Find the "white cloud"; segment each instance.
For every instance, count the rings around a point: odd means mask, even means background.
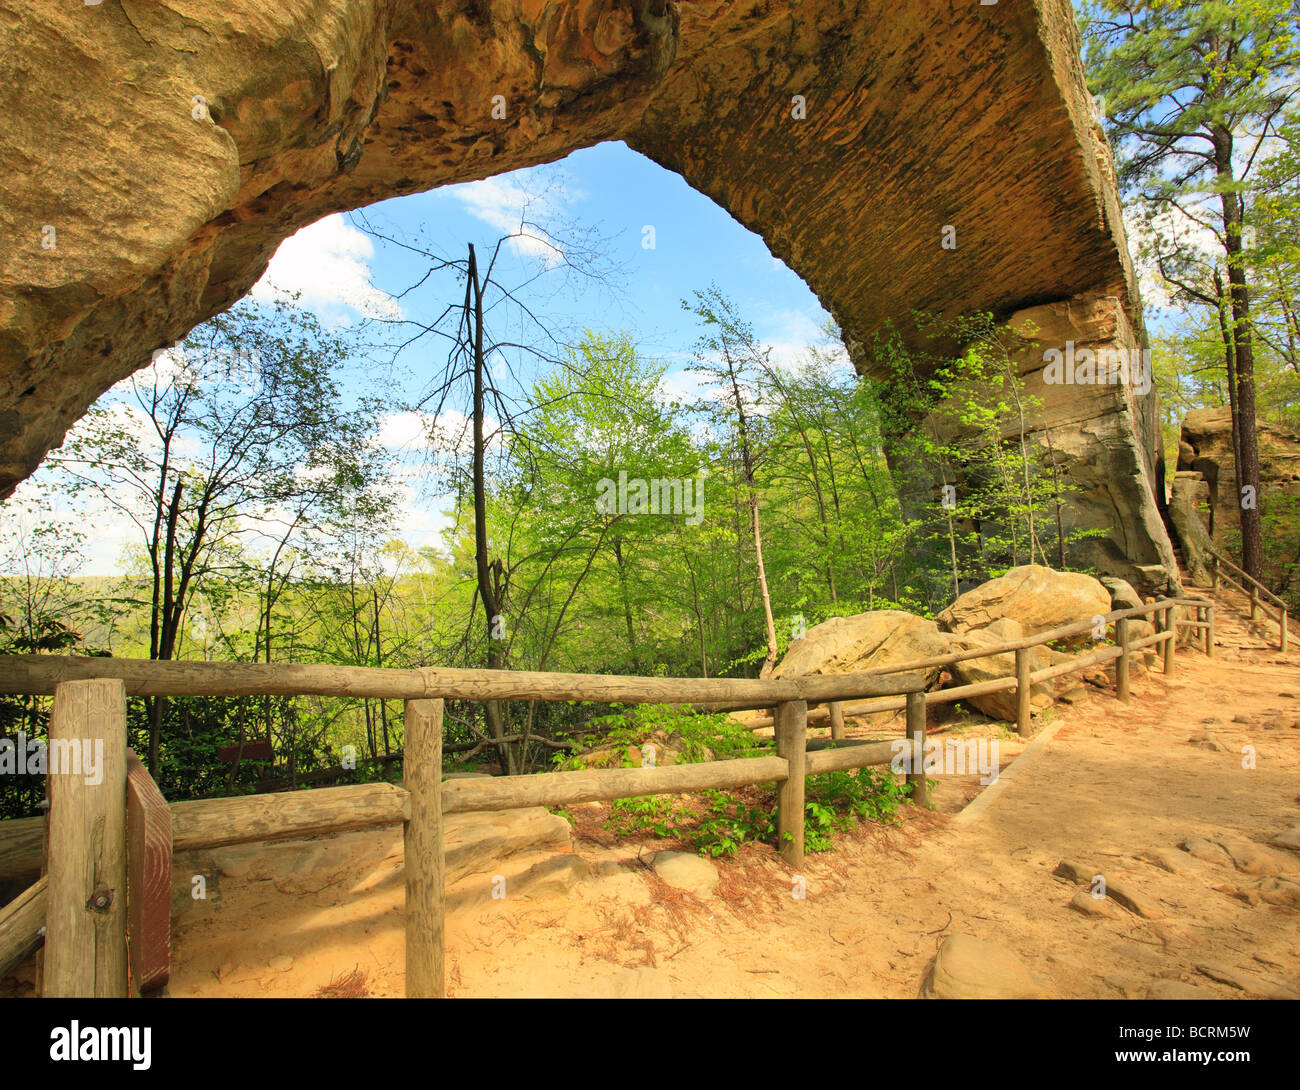
[[[415,489],[405,483],[398,489],[399,505],[393,526],[395,536],[417,551],[424,547],[441,547],[443,539],[443,534],[452,524],[453,519],[444,513],[454,507],[455,499],[450,496],[434,497],[422,501]]]
[[[1215,233],[1176,209],[1168,208],[1157,214],[1149,224],[1138,217],[1135,210],[1126,210],[1125,226],[1130,252],[1133,257],[1143,303],[1148,307],[1163,308],[1172,305],[1173,287],[1164,279],[1154,254],[1157,243],[1162,253],[1172,253],[1176,247],[1180,252],[1197,254],[1206,264],[1212,264],[1222,256],[1222,249]]]
[[[395,451],[449,454],[468,453],[473,428],[469,418],[456,409],[446,409],[437,416],[436,425],[432,412],[406,411],[390,414],[381,420],[376,439],[379,446]],[[491,416],[484,416],[484,433],[490,443],[500,440],[501,424]]]
[[[689,406],[707,394],[707,382],[704,376],[694,371],[684,370],[671,373],[666,373],[660,381],[659,389],[662,399],[666,402],[678,401],[685,406]]]
[[[559,214],[575,197],[560,176],[553,174],[544,185],[535,187],[527,179],[524,183],[509,180],[513,177],[527,177],[527,171],[517,175],[500,176],[449,187],[445,193],[462,203],[469,213],[503,235],[514,235],[507,244],[522,256],[535,258],[548,267],[559,263],[563,257],[563,246],[545,230],[545,223]]]
[[[342,215],[333,214],[300,230],[282,242],[263,276],[252,289],[251,296],[261,301],[271,301],[285,293],[298,293],[300,306],[317,311],[324,319],[340,317],[339,311],[353,311],[370,318],[397,319],[403,317],[399,302],[371,283],[370,261],[374,255],[373,242],[365,233],[347,224]]]

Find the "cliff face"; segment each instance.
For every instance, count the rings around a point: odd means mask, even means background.
[[[1238,553],[1232,543],[1240,531],[1239,498],[1236,481],[1230,410],[1226,408],[1194,410],[1187,414],[1181,428],[1179,454],[1171,504],[1178,508],[1179,518],[1175,522],[1189,567],[1206,570],[1207,559],[1198,546],[1202,530],[1191,520],[1195,514],[1214,543],[1230,557]],[[1260,462],[1260,495],[1256,498],[1265,516],[1265,555],[1274,559],[1273,567],[1294,551],[1288,539],[1295,524],[1294,512],[1300,511],[1300,435],[1268,422],[1257,424],[1257,439]],[[1281,572],[1268,569],[1264,582],[1272,582]],[[1270,521],[1270,512],[1279,517]]]
[[[667,3],[662,0],[447,0],[168,0],[123,0],[91,6],[0,0],[0,160],[0,497],[30,472],[97,395],[253,285],[281,240],[323,214],[556,159],[581,146],[621,138],[723,205],[804,278],[839,322],[858,370],[872,373],[870,342],[884,323],[917,309],[952,315],[1105,299],[1139,340],[1140,318],[1109,160],[1084,86],[1071,8],[1065,0],[990,5],[860,0]],[[1147,483],[1118,483],[1111,520],[1129,527],[1112,542],[1126,556],[1160,554],[1163,538]],[[1140,403],[1123,422],[1109,406],[1099,416],[1140,461],[1152,451]],[[1117,462],[1101,472],[1131,476],[1131,462]]]

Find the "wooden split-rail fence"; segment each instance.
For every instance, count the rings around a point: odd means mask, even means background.
[[[1210,565],[1212,577],[1212,591],[1217,594],[1222,583],[1226,583],[1248,597],[1250,602],[1250,619],[1254,620],[1261,614],[1279,625],[1279,651],[1284,652],[1288,650],[1289,636],[1288,630],[1289,610],[1288,603],[1235,564],[1211,545]],[[1269,611],[1270,604],[1277,612]]]
[[[54,696],[49,723],[48,811],[46,817],[0,822],[0,881],[41,873],[40,879],[0,911],[0,973],[44,945],[39,989],[48,997],[121,997],[154,989],[167,980],[171,856],[178,852],[403,824],[407,994],[413,998],[445,995],[443,817],[453,813],[549,806],[774,783],[778,786],[777,829],[780,855],[791,868],[803,864],[806,776],[892,763],[897,743],[842,740],[844,715],[903,709],[910,754],[925,751],[926,705],[1014,688],[1020,733],[1031,732],[1031,692],[1037,683],[1114,661],[1116,696],[1129,701],[1131,656],[1162,644],[1164,672],[1172,675],[1179,628],[1214,655],[1214,606],[1204,599],[1168,598],[1014,641],[850,674],[761,680],[649,678],[484,670],[351,668],[321,665],[176,662],[49,656],[0,656],[0,693]],[[126,743],[126,697],[241,696],[312,695],[405,700],[404,786],[383,783],[167,804]],[[442,781],[442,725],[445,699],[674,704],[733,711],[770,709],[777,756],[657,766]],[[1013,653],[1015,672],[1005,678],[926,693],[926,670]],[[1114,644],[1032,671],[1032,648],[1114,628]],[[927,802],[924,770],[913,761],[907,774],[913,802]],[[833,748],[809,747],[809,723],[830,722]],[[1135,640],[1132,624],[1154,617],[1159,630]]]

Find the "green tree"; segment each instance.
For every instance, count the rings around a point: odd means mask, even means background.
[[[1211,232],[1222,252],[1226,273],[1209,292],[1169,273],[1190,292],[1221,312],[1239,482],[1243,567],[1258,579],[1263,566],[1256,415],[1255,362],[1244,238],[1250,225],[1246,196],[1251,174],[1297,91],[1295,73],[1300,57],[1300,6],[1292,0],[1100,0],[1087,6],[1082,20],[1092,90],[1103,96],[1110,134],[1117,147],[1120,187],[1147,209],[1149,223],[1161,216]],[[1162,263],[1162,268],[1187,264],[1179,243]]]
[[[269,310],[245,303],[195,329],[178,350],[156,354],[150,366],[126,379],[116,398],[101,399],[50,460],[74,480],[78,489],[92,491],[137,527],[148,565],[149,658],[164,661],[176,656],[187,610],[198,585],[233,555],[234,541],[260,533],[276,541],[266,568],[266,607],[258,624],[264,657],[270,658],[271,611],[283,571],[278,567],[286,544],[307,524],[317,525],[336,509],[361,503],[379,474],[370,434],[381,403],[369,397],[347,405],[336,377],[347,347],[307,315],[282,305]],[[164,700],[152,698],[149,764],[157,769]],[[381,518],[384,502],[374,497],[370,517]],[[267,531],[279,521],[283,532]]]

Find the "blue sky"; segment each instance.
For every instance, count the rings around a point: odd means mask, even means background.
[[[503,235],[516,229],[525,213],[564,246],[569,222],[602,236],[595,246],[612,270],[603,285],[579,280],[564,286],[563,270],[549,271],[526,296],[558,331],[631,329],[645,353],[681,370],[699,333],[697,321],[682,309],[680,301],[714,282],[735,302],[779,360],[790,358],[801,346],[818,341],[826,313],[801,279],[771,254],[762,240],[685,182],[617,141],[578,151],[555,164],[378,203],[361,211],[367,222],[382,233],[415,241],[444,256],[463,258],[466,243],[474,242],[481,257]],[[397,294],[422,276],[428,263],[398,247],[360,237],[362,216],[347,214],[306,230],[272,262],[268,281],[302,291],[304,301],[332,320],[348,320],[349,313],[385,314],[385,304],[375,291]],[[505,256],[502,279],[509,284],[522,282],[555,253],[548,245],[525,240]],[[453,283],[444,277],[400,302],[404,316],[427,319],[458,296]],[[358,246],[353,276],[332,276],[331,251]],[[653,249],[642,244],[653,230]],[[304,247],[295,260],[293,246]]]

